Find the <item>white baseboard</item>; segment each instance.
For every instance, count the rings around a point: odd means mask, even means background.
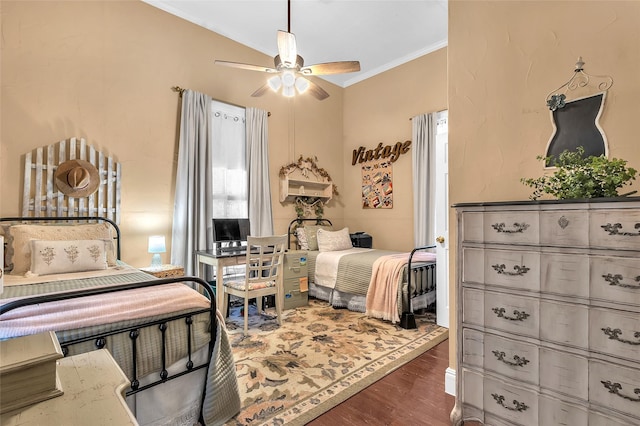
[[[445,392],[450,395],[455,396],[456,396],[456,370],[449,368],[447,368],[445,372]]]

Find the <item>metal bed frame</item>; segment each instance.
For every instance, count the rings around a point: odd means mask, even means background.
[[[159,279],[149,276],[149,281],[124,284],[103,288],[85,289],[62,293],[29,297],[12,301],[0,307],[0,316],[12,310],[25,306],[104,294],[133,289],[163,285],[176,282],[195,283],[210,300],[209,308],[196,310],[178,315],[170,315],[165,318],[156,320],[133,326],[129,326],[70,340],[61,344],[63,355],[67,356],[71,346],[86,342],[94,342],[95,349],[105,348],[107,344],[107,337],[127,333],[131,345],[133,373],[129,379],[131,383],[130,389],[125,392],[127,396],[132,395],[157,385],[209,366],[213,355],[213,351],[217,336],[217,323],[215,297],[212,287],[205,281],[199,278],[190,276]],[[161,334],[162,355],[161,360],[162,367],[156,380],[141,387],[137,371],[138,349],[138,339],[141,329],[156,327]],[[166,362],[166,331],[170,323],[183,324],[187,330],[187,361],[183,370],[171,375],[167,372],[168,366]],[[206,362],[195,366],[192,357],[194,353],[191,343],[193,315],[208,313],[211,334]],[[19,223],[26,222],[61,223],[103,221],[110,223],[116,231],[117,260],[120,260],[120,231],[116,223],[109,219],[100,217],[31,217],[19,218],[0,218],[0,223],[11,222]],[[203,391],[201,407],[204,402],[204,393]]]
[[[402,313],[400,324],[401,327],[407,329],[413,329],[417,328],[412,306],[412,299],[418,297],[436,289],[436,262],[422,262],[412,264],[414,254],[419,251],[427,250],[436,248],[435,244],[428,246],[415,247],[411,252],[408,261],[407,270],[410,271],[407,275],[407,288],[411,290],[412,278],[414,275],[421,274],[426,278],[426,284],[414,290],[412,294],[408,294],[408,309]],[[297,228],[307,222],[315,222],[316,225],[328,225],[332,226],[332,222],[328,219],[322,218],[297,218],[290,222],[288,228],[288,249],[291,249],[292,237],[294,237],[297,245],[297,237],[295,232]],[[433,311],[435,314],[436,310],[434,307]]]

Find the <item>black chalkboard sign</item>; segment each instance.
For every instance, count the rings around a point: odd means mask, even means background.
[[[590,97],[567,102],[563,108],[559,108],[552,112],[552,117],[556,128],[548,147],[546,157],[551,157],[545,166],[552,167],[555,159],[565,150],[574,151],[581,145],[584,149],[584,157],[606,155],[606,149],[604,135],[597,125],[597,119],[604,102],[604,92]]]

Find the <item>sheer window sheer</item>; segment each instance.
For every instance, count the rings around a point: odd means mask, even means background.
[[[212,208],[213,217],[222,218],[248,218],[248,196],[245,124],[245,108],[238,107],[212,100],[212,138],[213,166],[212,177],[213,181]]]

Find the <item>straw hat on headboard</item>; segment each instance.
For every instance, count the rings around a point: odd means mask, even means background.
[[[100,183],[99,173],[96,167],[87,161],[83,160],[69,160],[60,164],[54,174],[54,178],[57,188],[64,194],[70,197],[87,197],[96,191]]]

